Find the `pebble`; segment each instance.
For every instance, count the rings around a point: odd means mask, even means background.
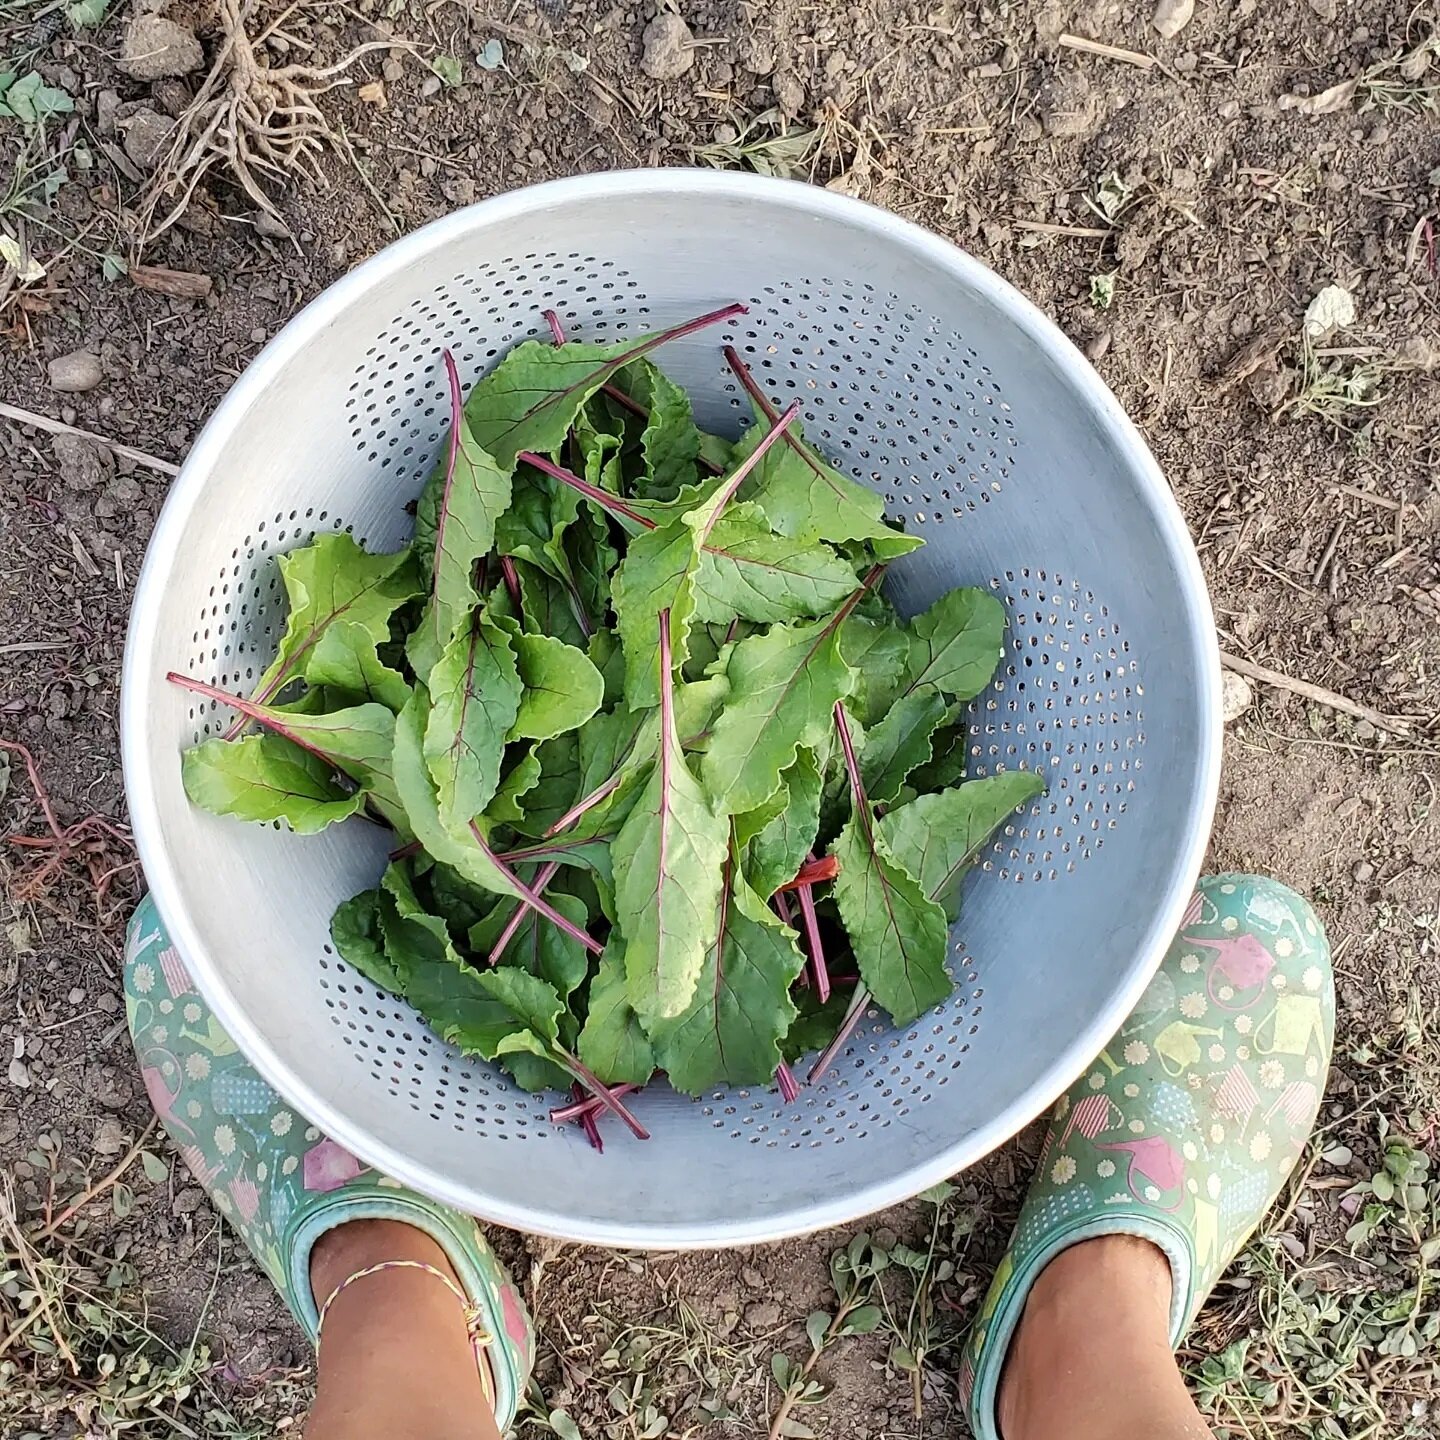
[[[100,92],[96,99],[96,124],[98,133],[103,137],[114,134],[116,114],[122,103],[119,93],[111,88]]]
[[[774,78],[772,86],[777,106],[785,116],[794,118],[801,113],[806,103],[806,91],[800,80],[788,71]]]
[[[678,79],[690,70],[694,63],[693,33],[681,17],[667,12],[656,16],[647,26],[642,36],[641,70],[651,78],[662,81]]]
[[[1096,335],[1086,344],[1085,351],[1087,358],[1096,363],[1107,354],[1112,344],[1113,334],[1112,330],[1106,329]]]
[[[1057,74],[1042,87],[1040,97],[1042,125],[1047,134],[1056,138],[1073,138],[1087,135],[1093,132],[1099,121],[1098,109],[1092,100],[1090,83],[1079,70],[1066,70]]]
[[[124,131],[123,147],[127,155],[138,168],[148,171],[152,169],[161,151],[171,135],[175,121],[147,107],[139,110],[121,124]]]
[[[398,82],[403,76],[403,67],[399,59],[391,56],[386,58],[381,67],[383,79],[388,83]]]
[[[114,456],[110,450],[80,436],[57,434],[52,441],[52,450],[62,478],[69,489],[83,493],[98,489],[115,474]]]
[[[177,1192],[172,1202],[172,1213],[178,1217],[194,1213],[205,1203],[205,1192],[198,1186],[191,1185],[183,1188]]]
[[[1166,39],[1173,38],[1190,23],[1194,13],[1194,0],[1160,0],[1152,16],[1152,26]]]
[[[429,98],[439,93],[442,83],[439,77],[431,75],[425,78],[420,87],[422,97]]]
[[[743,1267],[741,1274],[743,1282],[751,1288],[761,1288],[764,1283],[764,1278],[761,1272],[754,1267]]]
[[[1368,883],[1373,877],[1375,873],[1375,867],[1369,861],[1359,860],[1352,868],[1352,877],[1356,883],[1363,884]]]
[[[63,393],[84,393],[94,389],[103,381],[103,372],[99,358],[90,352],[81,350],[50,360],[48,367],[50,388]]]
[[[281,219],[264,210],[258,210],[254,213],[252,222],[257,233],[267,238],[282,240],[291,238],[291,232]]]
[[[1222,714],[1224,723],[1228,725],[1245,714],[1253,702],[1253,691],[1246,678],[1227,669],[1222,676]]]
[[[119,1120],[113,1117],[106,1117],[97,1125],[92,1142],[92,1148],[97,1155],[110,1156],[118,1155],[124,1147],[124,1134]]]
[[[188,75],[204,65],[204,52],[192,28],[165,17],[141,13],[132,18],[125,35],[117,68],[137,80],[148,82],[168,77]]]
[[[744,1319],[747,1326],[754,1330],[766,1330],[778,1324],[781,1318],[781,1308],[777,1301],[759,1301],[746,1306],[744,1312]]]
[[[265,343],[268,338],[268,332],[262,327],[256,327],[251,330],[249,337],[252,343],[261,344]]]
[[[32,1082],[28,1069],[21,1058],[16,1057],[9,1062],[8,1077],[11,1085],[20,1089],[28,1088]]]

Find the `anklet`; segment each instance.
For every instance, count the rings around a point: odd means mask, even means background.
[[[338,1284],[320,1308],[316,1336],[316,1353],[318,1357],[323,1326],[331,1307],[343,1291],[353,1284],[370,1276],[397,1269],[414,1269],[432,1275],[443,1283],[461,1303],[468,1337],[471,1343],[485,1396],[493,1408],[494,1400],[492,1371],[485,1352],[496,1338],[486,1325],[484,1311],[477,1305],[473,1304],[451,1277],[428,1263],[411,1260],[396,1260],[381,1263],[356,1271]]]

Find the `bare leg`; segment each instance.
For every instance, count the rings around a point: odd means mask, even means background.
[[[305,1432],[306,1440],[500,1440],[492,1409],[484,1393],[459,1300],[436,1277],[413,1269],[401,1269],[370,1275],[342,1292],[325,1320],[319,1356],[317,1394]],[[367,1220],[342,1225],[322,1236],[311,1257],[311,1286],[320,1305],[348,1275],[391,1259],[426,1262],[455,1278],[441,1248],[423,1232],[397,1221]]]
[[[1116,1235],[1083,1242],[1061,1253],[1041,1273],[1030,1294],[1009,1351],[998,1397],[998,1415],[1002,1440],[1207,1440],[1212,1434],[1187,1391],[1168,1341],[1171,1272],[1163,1253],[1145,1240]]]

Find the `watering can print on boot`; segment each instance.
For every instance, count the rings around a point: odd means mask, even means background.
[[[1200,1027],[1183,1020],[1175,1020],[1154,1037],[1152,1046],[1166,1074],[1173,1078],[1178,1078],[1201,1059],[1200,1037],[1222,1037],[1223,1031],[1219,1029]]]
[[[1274,1009],[1255,1027],[1254,1048],[1260,1054],[1301,1056],[1310,1051],[1313,1044],[1317,1054],[1324,1055],[1326,1047],[1326,1028],[1321,999],[1318,995],[1283,994],[1277,999]]]
[[[1219,1008],[1231,1011],[1242,1011],[1255,1004],[1265,992],[1266,983],[1275,967],[1275,960],[1254,935],[1247,933],[1231,939],[1210,940],[1192,936],[1186,938],[1189,945],[1215,952],[1206,980],[1207,995]]]
[[[1095,1149],[1124,1152],[1130,1155],[1127,1182],[1132,1195],[1165,1211],[1177,1210],[1185,1197],[1183,1182],[1185,1170],[1183,1157],[1165,1137],[1156,1135],[1115,1142],[1096,1142]]]

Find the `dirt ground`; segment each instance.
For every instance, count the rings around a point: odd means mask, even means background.
[[[1173,39],[1152,28],[1153,0],[866,0],[848,5],[672,0],[694,37],[673,80],[646,74],[643,35],[656,7],[580,0],[297,5],[262,52],[269,64],[335,61],[363,40],[382,39],[319,104],[345,145],[320,160],[325,183],[265,181],[279,215],[269,218],[217,167],[142,262],[203,279],[178,282],[133,267],[151,173],[220,44],[219,12],[180,0],[169,10],[205,47],[186,74],[145,80],[116,67],[136,10],[120,0],[96,29],[45,23],[54,6],[0,3],[0,74],[37,75],[75,104],[42,125],[0,118],[0,233],[20,244],[0,278],[0,400],[134,448],[141,460],[0,419],[0,738],[30,747],[62,828],[96,816],[48,870],[53,851],[0,845],[0,1238],[0,1428],[14,1436],[131,1434],[267,1435],[299,1423],[310,1375],[307,1351],[270,1289],[160,1140],[52,1237],[46,1222],[121,1159],[151,1119],[125,1034],[116,972],[124,910],[138,888],[127,847],[115,717],[129,591],[170,477],[213,407],[252,357],[303,303],[390,239],[469,202],[537,180],[616,167],[714,163],[791,173],[886,206],[957,241],[1032,297],[1085,349],[1154,447],[1196,536],[1227,653],[1347,698],[1348,710],[1264,681],[1234,699],[1213,865],[1274,872],[1314,899],[1329,926],[1339,969],[1340,1033],[1321,1137],[1285,1205],[1219,1288],[1184,1356],[1203,1403],[1224,1434],[1298,1437],[1423,1436],[1440,1427],[1440,1184],[1428,1178],[1440,1120],[1437,947],[1440,937],[1440,392],[1439,388],[1440,53],[1435,10],[1406,0],[1204,0]],[[806,1358],[805,1315],[832,1304],[826,1260],[850,1232],[739,1253],[631,1257],[502,1236],[503,1251],[527,1279],[545,1342],[530,1432],[651,1439],[698,1430],[763,1435],[778,1403],[771,1352]],[[813,1372],[828,1388],[784,1433],[874,1437],[964,1434],[953,1383],[955,1347],[1017,1211],[1034,1151],[1025,1136],[964,1177],[939,1213],[920,1201],[874,1218],[874,1243],[933,1254],[931,1308],[915,1321],[904,1280],[889,1285],[887,1324],[827,1349]],[[1353,298],[1353,322],[1305,346],[1306,306],[1332,283]],[[0,832],[45,834],[32,788],[14,755]],[[99,361],[98,384],[57,390],[49,362],[83,350]],[[78,1375],[34,1315],[36,1293],[62,1312]],[[922,1354],[918,1418],[903,1349]],[[20,283],[25,251],[47,271]],[[251,34],[281,15],[257,5]]]

